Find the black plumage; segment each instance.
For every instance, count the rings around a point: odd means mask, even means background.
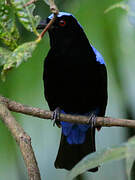
[[[82,28],[76,19],[70,14],[61,12],[58,16],[54,23],[49,30],[50,43],[51,47],[45,60],[44,67],[44,74],[43,76],[45,92],[45,97],[48,103],[50,110],[54,111],[58,107],[65,113],[86,115],[87,114],[94,113],[98,116],[104,116],[107,103],[107,73],[103,58],[90,44]],[[71,125],[69,124],[65,127],[68,129],[64,129],[63,123],[62,125],[63,129],[62,132],[59,150],[55,163],[55,168],[64,168],[69,170],[73,168],[73,166],[85,156],[90,153],[96,151],[95,144],[95,128],[88,126],[84,133],[82,128],[76,125],[69,127]],[[80,133],[82,133],[83,140],[77,136],[81,136]],[[89,170],[91,171],[95,171],[98,169],[96,168]],[[48,21],[52,18],[52,14],[47,20]],[[66,135],[67,131],[70,136]]]

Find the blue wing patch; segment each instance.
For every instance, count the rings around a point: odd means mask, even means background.
[[[96,49],[97,48],[94,48],[91,44],[91,46],[93,50],[96,55],[96,61],[100,63],[101,64],[105,64],[104,60],[102,56]]]

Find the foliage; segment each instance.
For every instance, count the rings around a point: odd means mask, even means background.
[[[8,59],[12,53],[13,52],[4,48],[0,47],[0,66],[2,66],[7,63]]]
[[[107,13],[112,10],[118,8],[125,9],[123,10],[127,11],[129,20],[130,23],[135,26],[135,0],[130,0],[126,1],[122,1],[110,6],[110,7],[105,10],[104,13]]]
[[[115,147],[110,148],[106,148],[100,151],[98,151],[89,155],[88,155],[79,162],[70,172],[67,177],[67,179],[71,179],[70,180],[74,178],[80,174],[90,169],[104,164],[108,162],[114,161],[115,160],[126,159],[126,164],[128,176],[130,179],[130,174],[135,158],[134,151],[135,153],[135,137],[132,137],[128,142]]]
[[[33,16],[33,10],[35,9],[35,5],[34,4],[30,4],[30,5],[25,7],[24,8],[25,4],[29,2],[29,0],[19,0],[21,1],[15,0],[11,0],[12,6],[14,9],[14,11],[17,16],[19,20],[28,31],[34,32],[37,36],[39,35],[36,29],[36,27],[38,24],[40,20],[40,17],[38,16]]]
[[[4,44],[8,46],[11,49],[15,49],[17,46],[17,41],[19,37],[19,33],[15,23],[15,15],[13,11],[12,10],[12,6],[9,4],[5,2],[7,1],[3,0],[1,1],[0,2],[0,38]]]
[[[5,64],[3,63],[4,64],[3,69],[1,75],[2,73],[2,79],[5,80],[5,73],[10,70],[10,69],[14,67],[18,67],[23,61],[25,61],[32,56],[32,53],[36,47],[37,41],[31,41],[33,42],[28,42],[21,45],[16,48],[13,52],[7,51],[7,50],[3,48],[2,51],[3,49],[2,56],[4,57],[3,60],[6,59],[5,62]]]
[[[112,5],[103,12],[107,13],[112,10],[116,8],[121,8],[127,11],[129,11],[129,7],[127,3],[125,2],[121,2],[117,3],[113,5]]]
[[[40,17],[39,16],[35,16],[33,15],[33,11],[35,7],[34,3],[30,5],[25,7],[25,4],[29,1],[27,0],[19,0],[21,1],[15,0],[8,1],[4,0],[0,0],[0,38],[2,42],[6,47],[7,48],[1,47],[0,48],[0,66],[4,67],[0,69],[3,69],[1,73],[2,75],[2,79],[5,80],[5,73],[14,67],[18,67],[22,62],[27,60],[30,56],[31,57],[34,50],[38,41],[28,42],[23,44],[19,44],[19,40],[20,36],[18,28],[16,24],[16,17],[20,22],[28,31],[33,32],[36,36],[40,36],[36,29],[36,27],[40,21]]]

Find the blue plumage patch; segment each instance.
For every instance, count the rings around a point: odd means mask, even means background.
[[[67,16],[71,16],[75,19],[76,19],[72,14],[65,12],[58,12],[60,13],[56,16],[58,17]],[[52,19],[54,15],[52,14],[47,18]],[[76,20],[79,26],[83,29],[79,22]]]
[[[91,46],[93,50],[96,55],[96,61],[97,61],[101,64],[105,64],[104,60],[102,56],[96,49],[97,48],[94,48],[91,44]]]
[[[57,17],[68,16],[72,16],[72,14],[65,12],[59,12],[59,15],[58,13]],[[54,15],[52,14],[47,18],[52,19]]]
[[[85,138],[86,134],[87,131],[90,126],[91,125],[84,125],[71,123],[65,122],[61,122],[62,128],[62,132],[67,138],[67,142],[70,144],[80,144],[84,143]]]
[[[61,121],[62,128],[62,132],[67,138],[67,142],[70,144],[80,144],[84,143],[86,135],[86,133],[88,129],[91,126],[89,125],[78,124],[66,122]],[[61,113],[62,113],[66,114],[65,113],[62,109]]]

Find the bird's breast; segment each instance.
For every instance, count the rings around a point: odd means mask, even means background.
[[[56,98],[59,103],[63,109],[72,112],[87,112],[88,109],[91,109],[91,105],[95,107],[95,98],[97,98],[98,90],[99,92],[98,83],[98,76],[99,78],[98,71],[98,67],[95,63],[88,61],[84,58],[78,56],[76,57],[72,57],[69,56],[65,57],[58,57],[55,59],[48,61],[45,65],[45,70],[47,73],[45,79],[46,82],[46,77],[50,88],[46,87],[44,88],[53,89],[53,92],[51,89],[51,94],[57,96]]]

